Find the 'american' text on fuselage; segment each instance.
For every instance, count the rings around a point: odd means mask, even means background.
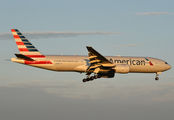
[[[113,60],[114,59],[110,58],[110,61],[114,63],[120,64],[124,64],[135,65],[145,65],[145,61],[143,60],[131,60],[131,58],[127,60],[121,60],[117,59]]]

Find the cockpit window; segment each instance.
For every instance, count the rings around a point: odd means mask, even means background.
[[[166,61],[165,64],[168,64]]]

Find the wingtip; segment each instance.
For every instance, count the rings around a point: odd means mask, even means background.
[[[86,46],[86,48],[93,48],[90,46]]]
[[[87,46],[85,47],[89,50],[93,48],[91,46]]]

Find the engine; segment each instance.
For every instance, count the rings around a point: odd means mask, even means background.
[[[128,64],[117,64],[115,68],[114,68],[116,73],[129,73],[130,67]]]
[[[103,69],[101,70],[100,70],[98,74],[105,78],[113,78],[115,75],[115,70],[113,69],[108,70],[107,68],[107,70]]]

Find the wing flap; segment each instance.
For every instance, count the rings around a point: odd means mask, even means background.
[[[101,71],[105,66],[105,71],[106,69],[110,70],[111,68],[115,67],[115,64],[113,63],[103,56],[98,52],[96,50],[89,46],[87,46],[87,49],[89,53],[88,54],[89,57],[88,57],[90,61],[89,63],[91,64],[86,71],[86,72],[90,73],[92,72],[96,74],[99,73],[100,69]]]
[[[89,59],[97,58],[97,56],[89,56]]]
[[[99,63],[101,61],[99,60],[92,60],[89,62],[90,64],[95,63]]]
[[[102,65],[93,65],[95,66],[91,66],[90,69],[92,69],[100,67]]]
[[[113,64],[100,64],[104,67],[115,67],[115,65]]]

